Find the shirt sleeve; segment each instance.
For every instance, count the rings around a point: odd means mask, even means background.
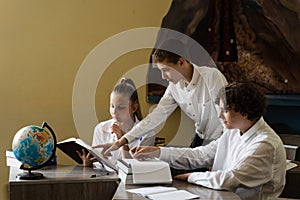
[[[155,136],[156,138],[155,133],[153,130],[152,133],[149,137],[147,133],[147,137],[142,140],[141,145],[142,146],[154,146],[155,144]]]
[[[144,136],[140,145],[143,146],[154,146],[155,144],[155,132],[153,133],[146,134],[148,135],[145,137]],[[138,144],[139,139],[136,139],[134,140],[130,143],[128,144],[129,148],[131,148],[137,146]]]
[[[103,133],[103,129],[101,124],[98,124],[94,129],[94,133],[93,137],[92,146],[105,143],[108,141],[103,141],[101,137]]]
[[[107,120],[106,122],[102,122],[95,127],[94,130],[93,140],[92,144],[93,146],[95,145],[109,143],[113,142],[117,140],[117,138],[115,134],[108,133],[109,122]],[[123,150],[119,149],[110,153],[113,154],[107,158],[114,164],[115,166],[116,164],[118,159],[122,157],[122,151]],[[96,148],[98,149],[94,149],[100,153],[102,152],[102,148]]]
[[[155,130],[158,126],[162,124],[176,108],[178,105],[176,101],[174,99],[171,93],[170,86],[168,86],[164,95],[161,99],[156,108],[150,113],[127,133],[123,136],[127,139],[128,143],[132,142],[135,139],[145,135],[147,132]],[[155,132],[151,132],[154,133],[155,135]]]
[[[222,73],[218,70],[217,69],[213,69],[213,73],[207,76],[203,76],[209,86],[208,86],[211,98],[212,98],[212,101],[215,101],[218,94],[221,88],[222,88],[228,84],[226,79]]]
[[[232,165],[228,169],[222,170],[202,172],[195,172],[190,175],[188,179],[188,182],[204,186],[209,188],[216,189],[234,190],[236,188],[241,185],[252,188],[259,186],[266,183],[271,180],[272,174],[272,163],[274,156],[274,149],[272,145],[267,143],[260,143],[251,146],[248,150],[249,154],[247,155],[240,155],[238,159],[232,161]]]
[[[160,159],[167,161],[170,165],[172,167],[178,169],[193,169],[212,166],[215,155],[217,145],[218,141],[212,141],[212,142],[205,146],[201,146],[194,148],[183,148],[165,147],[161,147],[160,150],[161,150],[160,155]]]

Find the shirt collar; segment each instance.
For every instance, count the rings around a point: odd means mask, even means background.
[[[134,126],[139,123],[139,118],[138,120],[137,116],[135,116],[135,121]]]
[[[261,117],[252,127],[241,136],[240,135],[240,139],[244,142],[245,142],[255,134],[257,133],[257,132],[264,123],[263,117]]]
[[[193,73],[192,80],[189,82],[185,80],[184,79],[180,81],[180,84],[182,87],[186,87],[188,89],[192,89],[196,87],[198,80],[200,76],[199,72],[196,70],[194,64],[192,64],[192,65],[194,69],[193,68]]]

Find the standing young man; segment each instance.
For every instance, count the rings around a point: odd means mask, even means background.
[[[213,101],[215,99],[220,88],[221,88],[228,83],[222,73],[218,69],[211,67],[198,67],[187,60],[188,54],[184,44],[178,40],[174,39],[171,39],[164,42],[153,54],[153,60],[157,67],[161,72],[162,78],[169,81],[169,84],[163,96],[154,110],[130,131],[117,141],[111,144],[101,145],[96,145],[95,147],[104,147],[104,155],[109,155],[109,153],[134,140],[144,135],[151,130],[155,130],[158,126],[165,122],[174,110],[179,106],[183,112],[195,122],[195,126],[196,132],[203,141],[206,144],[213,140],[217,139],[222,134],[222,126],[218,118],[216,108]]]

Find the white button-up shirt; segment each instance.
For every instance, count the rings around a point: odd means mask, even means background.
[[[109,120],[101,122],[94,128],[94,132],[92,146],[100,144],[111,143],[117,141],[118,139],[116,134],[111,132],[111,127],[115,121],[112,119]],[[118,159],[122,158],[122,149],[117,149],[119,150],[113,151],[110,153],[113,155],[108,157],[110,161],[114,164],[116,164]],[[153,146],[155,142],[154,132],[150,132],[152,133],[149,133],[149,137],[143,138],[141,145],[148,146]],[[138,144],[138,140],[134,140],[132,143],[128,144],[129,148],[131,148],[137,145]],[[136,117],[136,121],[134,125],[134,126],[139,123],[139,121]]]
[[[124,136],[130,143],[134,138],[138,138],[143,135],[149,130],[153,130],[166,121],[173,111],[179,106],[183,112],[185,112],[195,123],[196,132],[198,133],[201,138],[211,140],[216,139],[222,134],[222,125],[218,118],[218,114],[215,107],[214,102],[219,91],[224,86],[228,84],[223,74],[218,69],[210,67],[200,67],[193,65],[194,69],[192,79],[189,83],[183,80],[180,81],[176,84],[170,82],[163,96],[155,109],[136,126]]]
[[[286,159],[286,153],[282,142],[278,135],[267,125],[262,117],[257,123],[241,136],[240,131],[236,129],[226,130],[218,140],[214,141],[207,145],[194,148],[165,148],[161,147],[161,154],[160,159],[168,161],[172,167],[181,169],[194,168],[199,168],[199,166],[212,166],[212,170],[205,172],[194,172],[188,177],[188,182],[215,189],[223,189],[238,192],[239,188],[255,188],[255,199],[267,199],[267,197],[276,197],[280,195],[285,185]]]

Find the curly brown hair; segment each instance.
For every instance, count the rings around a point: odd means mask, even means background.
[[[247,117],[248,120],[255,121],[259,119],[265,113],[267,106],[266,102],[266,98],[264,94],[254,83],[248,82],[233,82],[221,89],[219,93],[216,102],[218,105],[221,99],[224,103],[226,111],[227,109],[236,111]]]

